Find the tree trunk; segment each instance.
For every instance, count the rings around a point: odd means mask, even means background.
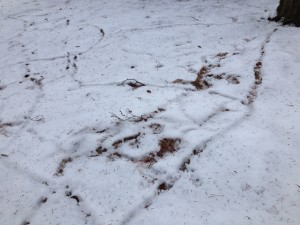
[[[300,0],[280,0],[280,3],[277,9],[277,16],[271,19],[272,21],[276,21],[276,22],[280,21],[284,24],[282,25],[289,24],[293,24],[298,27],[300,27]]]

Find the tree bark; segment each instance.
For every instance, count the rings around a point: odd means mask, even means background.
[[[293,24],[298,27],[300,27],[300,0],[280,0],[280,3],[277,9],[277,16],[271,19],[270,20],[278,22],[279,21],[281,21],[283,25],[288,24]]]

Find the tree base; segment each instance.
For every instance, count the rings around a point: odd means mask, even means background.
[[[283,25],[290,24],[292,24],[296,26],[296,27],[300,27],[300,0],[280,0],[280,4],[277,9],[277,16],[276,16],[273,18],[269,18],[269,21],[282,22]]]

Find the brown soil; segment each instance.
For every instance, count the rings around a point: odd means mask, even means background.
[[[64,170],[66,166],[66,164],[72,162],[73,160],[73,159],[69,157],[69,158],[62,159],[62,160],[59,165],[55,174],[57,176],[62,176],[64,172]]]
[[[197,72],[197,77],[195,81],[191,82],[191,83],[197,90],[201,90],[210,86],[212,86],[205,80],[203,80],[203,78],[208,72],[207,68],[204,66],[202,66],[202,67],[198,73]]]
[[[159,146],[160,146],[160,150],[157,152],[157,156],[161,158],[166,154],[169,153],[174,153],[172,152],[176,151],[178,144],[182,141],[179,139],[165,138],[161,140],[160,139]]]
[[[160,184],[157,189],[158,190],[158,194],[162,191],[170,190],[171,189],[173,185],[172,184],[168,184],[164,182]]]

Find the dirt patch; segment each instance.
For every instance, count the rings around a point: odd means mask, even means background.
[[[172,153],[176,151],[181,141],[181,139],[164,138],[159,141],[160,150],[157,152],[157,156],[161,158],[166,154],[168,153]]]
[[[78,196],[74,195],[69,197],[73,199],[77,202],[78,205],[80,201],[80,200]]]
[[[223,76],[226,74],[222,73],[223,74],[212,75],[214,74],[208,76],[212,76],[214,79],[221,80],[225,78]]]
[[[66,164],[67,164],[73,161],[73,159],[69,157],[69,158],[62,159],[62,161],[60,163],[58,168],[57,169],[56,173],[54,175],[58,176],[62,176],[64,172],[64,170],[66,166]]]
[[[205,80],[203,80],[204,77],[208,72],[207,68],[204,66],[202,66],[202,67],[198,73],[197,72],[197,77],[195,81],[191,82],[192,85],[198,90],[199,90],[210,87],[211,85]]]
[[[162,132],[163,130],[163,129],[162,125],[157,123],[152,123],[154,124],[149,125],[149,128],[151,128],[153,134],[158,134]]]
[[[181,79],[177,79],[172,82],[172,83],[177,84],[192,84],[196,89],[197,90],[202,90],[210,87],[213,85],[209,82],[213,80],[209,79],[211,78],[219,80],[226,79],[229,83],[234,84],[239,84],[240,82],[238,78],[239,76],[232,75],[228,75],[227,78],[225,73],[217,74],[211,73],[212,68],[220,68],[221,66],[220,61],[226,58],[228,54],[227,52],[220,52],[214,57],[218,58],[218,62],[213,64],[208,64],[208,66],[202,66],[202,67],[197,74],[197,78],[193,81],[189,81]],[[234,53],[234,55],[235,55],[239,53]]]
[[[240,102],[245,105],[249,105],[252,104],[257,96],[257,89],[258,87],[262,82],[261,68],[263,67],[262,60],[265,54],[265,50],[267,43],[269,43],[271,37],[277,30],[278,29],[274,29],[272,33],[270,33],[263,44],[262,44],[260,53],[261,55],[254,67],[254,74],[255,82],[249,92],[247,96],[247,101],[244,100]]]
[[[96,157],[101,155],[106,152],[107,152],[107,149],[102,147],[103,146],[99,146],[95,151],[94,154],[93,154],[88,157]]]
[[[44,78],[42,76],[40,79],[34,78],[30,78],[31,81],[36,84],[36,85],[41,87],[42,86],[42,82]]]
[[[222,66],[219,64],[209,64],[208,67],[209,69],[218,67],[218,68]]]
[[[228,75],[226,78],[227,81],[232,84],[239,84],[240,82],[237,76],[232,75]]]
[[[150,153],[150,154],[140,160],[135,161],[138,163],[146,164],[150,166],[156,163],[157,162],[156,155],[155,153]]]
[[[164,108],[158,108],[158,109],[148,114],[145,114],[138,117],[133,121],[136,122],[140,122],[142,121],[147,122],[149,118],[150,119],[153,118],[157,113],[158,115],[158,113],[166,111]]]
[[[257,95],[256,89],[254,88],[252,88],[249,92],[249,94],[247,96],[248,104],[247,102],[248,105],[252,103],[253,103],[253,102]],[[241,103],[246,104],[244,102]]]
[[[190,155],[190,156],[184,159],[181,164],[179,168],[179,170],[184,172],[187,171],[188,171],[188,166],[191,162],[192,157],[194,156],[198,156],[203,152],[206,147],[206,145],[203,147],[198,147],[194,149],[193,150]]]
[[[129,136],[119,140],[115,141],[112,145],[115,149],[120,147],[123,143],[131,141],[130,145],[133,145],[138,143],[138,138],[141,134],[140,132],[134,135],[130,136]]]
[[[229,83],[234,84],[239,84],[240,82],[238,78],[241,76],[229,75],[227,75],[227,77],[225,73],[220,73],[222,74],[207,74],[207,77],[210,77],[217,80],[222,80],[224,79],[228,81]]]
[[[40,205],[46,203],[48,199],[47,197],[44,197],[40,199],[39,204]]]
[[[77,195],[73,195],[71,191],[66,191],[65,193],[66,197],[68,197],[75,200],[77,203],[78,205],[80,201],[80,199]],[[69,188],[69,186],[66,186],[66,188]]]
[[[114,160],[116,158],[121,158],[122,156],[120,153],[116,152],[115,152],[111,154],[107,157],[111,160]]]
[[[140,132],[135,135],[129,136],[124,138],[123,141],[123,142],[127,142],[133,140],[137,141],[137,138],[142,134]]]
[[[195,148],[193,151],[193,155],[200,155],[204,150],[204,148]]]
[[[228,53],[226,52],[222,52],[224,53],[219,53],[215,56],[217,57],[221,60],[224,59],[225,59],[225,58]]]
[[[115,148],[119,148],[123,142],[122,140],[118,140],[116,141],[111,145]]]
[[[160,159],[158,158],[163,158],[164,155],[170,153],[172,153],[178,150],[178,147],[181,142],[181,139],[177,138],[176,139],[170,138],[164,138],[159,141],[159,147],[160,147],[159,151],[150,153],[148,155],[141,159],[134,162],[138,162],[143,164],[147,164],[150,166],[157,162]]]
[[[144,158],[140,161],[146,164],[150,164],[151,165],[157,162],[156,157],[155,159],[155,154],[154,153],[150,153],[147,157]]]
[[[183,171],[187,171],[187,165],[191,164],[190,163],[190,159],[189,158],[185,160],[184,160],[179,169],[179,170]]]
[[[205,89],[211,86],[213,86],[207,82],[204,78],[208,75],[208,70],[206,66],[202,66],[202,67],[198,73],[196,79],[193,81],[189,81],[181,79],[177,79],[172,82],[172,83],[177,84],[189,84],[193,85],[196,89],[196,90],[200,90]]]
[[[257,62],[254,68],[255,84],[257,84],[257,85],[262,83],[261,71],[262,63],[260,60],[259,62]]]
[[[105,130],[96,131],[96,133],[100,134],[98,133],[102,133],[106,132],[107,129],[103,129]]]
[[[0,123],[0,128],[9,127],[15,126],[14,125],[14,124],[10,122],[6,123]]]
[[[182,79],[177,79],[175,80],[171,83],[178,84],[191,84],[191,81],[187,81]]]
[[[257,94],[257,87],[262,83],[261,70],[262,66],[262,62],[260,61],[259,61],[255,64],[254,69],[254,74],[255,82],[253,86],[249,92],[247,96],[247,101],[249,102],[242,101],[242,104],[249,105],[253,103],[255,98],[256,98]],[[262,57],[264,53],[263,48],[261,53]]]
[[[169,184],[165,182],[161,183],[157,188],[158,194],[163,191],[165,191],[169,190],[174,186],[171,184]]]

